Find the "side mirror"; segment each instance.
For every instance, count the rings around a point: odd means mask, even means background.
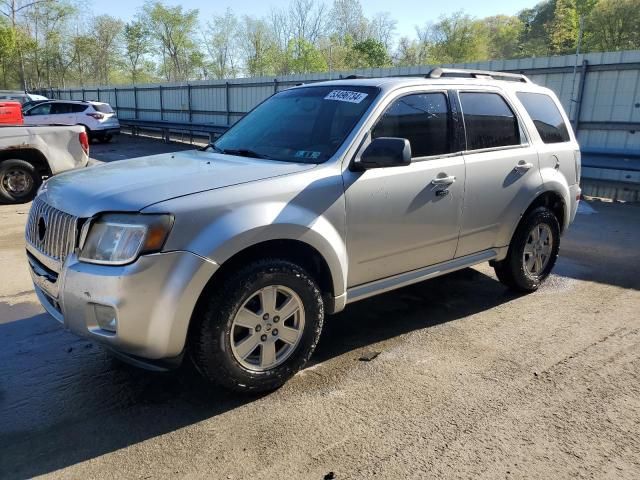
[[[380,168],[389,167],[406,166],[411,163],[411,147],[409,141],[403,138],[387,137],[380,137],[373,140],[364,151],[356,165],[362,169]]]

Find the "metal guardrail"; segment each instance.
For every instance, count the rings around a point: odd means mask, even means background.
[[[202,124],[190,122],[178,122],[134,119],[119,119],[121,126],[127,128],[131,129],[133,135],[138,135],[141,130],[161,131],[163,141],[170,142],[170,137],[171,133],[188,133],[192,136],[195,134],[204,134],[211,141],[229,129],[229,126],[225,126],[209,124]]]

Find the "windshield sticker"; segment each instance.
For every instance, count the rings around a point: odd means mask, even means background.
[[[300,150],[295,153],[295,157],[298,158],[313,159],[317,159],[321,156],[321,152],[313,151],[304,151]]]
[[[366,98],[368,94],[360,92],[353,91],[339,90],[333,90],[323,99],[330,100],[347,102],[352,103],[359,103]]]

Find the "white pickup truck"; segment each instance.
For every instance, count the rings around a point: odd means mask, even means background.
[[[0,203],[26,203],[33,199],[44,178],[69,170],[87,166],[89,158],[89,140],[84,128],[80,126],[0,126]]]

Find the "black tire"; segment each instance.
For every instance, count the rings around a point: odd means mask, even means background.
[[[95,140],[101,143],[108,143],[113,139],[112,135],[108,134],[100,133],[95,133],[93,137]]]
[[[42,178],[32,164],[26,161],[18,159],[10,159],[0,162],[0,198],[3,202],[15,204],[30,202],[35,197],[42,182]],[[17,173],[25,175],[26,190],[22,191],[18,191],[12,187],[9,176]]]
[[[516,291],[527,293],[536,291],[549,275],[556,262],[558,254],[560,241],[560,229],[558,220],[552,211],[545,207],[537,207],[525,216],[518,226],[510,244],[507,256],[503,261],[495,262],[493,266],[498,279],[509,288]],[[524,252],[526,245],[533,228],[542,224],[547,225],[552,233],[551,250],[548,261],[540,273],[533,275],[525,269]]]
[[[188,349],[191,357],[197,369],[208,381],[234,391],[254,393],[270,391],[280,387],[306,364],[315,349],[321,333],[324,317],[324,305],[321,293],[314,279],[301,267],[289,261],[278,259],[265,259],[250,264],[225,278],[218,284],[219,288],[211,289],[209,298],[203,299],[192,321]],[[239,362],[232,351],[232,325],[237,312],[258,290],[271,285],[281,285],[290,289],[298,295],[304,310],[304,322],[298,343],[283,363],[267,370],[257,371],[247,368]]]

